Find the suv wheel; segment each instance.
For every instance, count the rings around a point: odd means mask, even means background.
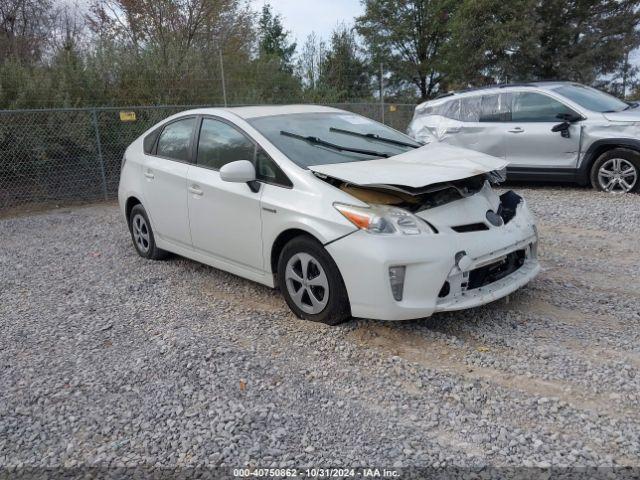
[[[284,247],[279,258],[277,276],[279,288],[292,311],[300,318],[312,321],[335,325],[341,323],[350,317],[350,309],[346,289],[338,269],[335,263],[324,247],[315,240],[308,237],[301,236],[293,239]]]
[[[640,153],[632,150],[621,148],[617,148],[608,151],[601,155],[595,162],[592,168],[591,175],[591,182],[593,187],[601,191],[616,193],[626,193],[636,191],[640,188]]]
[[[129,216],[129,228],[134,246],[139,255],[146,259],[159,260],[167,257],[168,252],[158,248],[156,244],[152,228],[145,210],[139,203],[133,207]]]

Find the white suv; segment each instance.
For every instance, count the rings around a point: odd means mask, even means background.
[[[640,190],[640,110],[635,103],[627,103],[600,91],[580,84],[564,82],[541,82],[537,83],[505,85],[448,94],[418,106],[409,128],[409,135],[422,142],[441,142],[468,148],[508,160],[508,179],[519,180],[570,181],[585,185],[591,183],[597,189],[610,192],[630,192]]]
[[[291,106],[191,110],[171,117],[145,133],[126,150],[120,182],[119,201],[139,256],[157,260],[170,251],[272,287],[279,287],[292,311],[301,318],[335,324],[351,316],[395,320],[425,317],[435,312],[468,308],[497,300],[524,285],[538,273],[537,233],[531,213],[523,199],[512,191],[497,195],[489,183],[499,180],[506,162],[477,152],[444,145],[421,146],[404,134],[366,118],[329,107]]]

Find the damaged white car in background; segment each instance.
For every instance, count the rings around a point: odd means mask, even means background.
[[[640,109],[638,103],[622,101],[604,92],[577,83],[552,81],[492,86],[450,93],[418,105],[408,131],[411,137],[424,142],[441,143],[468,148],[508,160],[508,180],[573,182],[583,185],[591,184],[595,189],[613,193],[640,192]]]
[[[511,190],[499,196],[490,184],[501,180],[507,162],[485,154],[440,144],[422,146],[396,130],[352,113],[321,106],[282,106],[194,110],[175,115],[148,131],[126,150],[118,196],[137,252],[145,258],[160,259],[168,250],[281,290],[292,311],[301,318],[335,324],[351,316],[387,320],[413,319],[485,304],[505,296],[529,282],[538,273],[536,224],[524,200]]]

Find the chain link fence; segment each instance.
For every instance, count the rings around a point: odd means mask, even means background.
[[[0,210],[30,204],[50,204],[87,202],[112,199],[117,195],[121,161],[125,148],[146,130],[163,119],[194,106],[156,106],[151,107],[29,110],[10,110],[0,111]],[[405,131],[412,117],[414,105],[402,104],[349,103],[330,105],[380,121],[398,130]]]

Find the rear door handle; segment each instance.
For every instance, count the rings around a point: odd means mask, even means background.
[[[198,196],[202,196],[203,195],[203,191],[200,189],[198,185],[193,185],[188,188],[188,191],[193,194]]]
[[[524,131],[524,129],[520,127],[516,127],[513,129],[508,131],[511,133],[523,133]]]
[[[450,134],[454,133],[458,133],[462,130],[461,129],[460,127],[448,127],[447,129],[446,127],[445,133],[449,133]]]
[[[149,179],[153,179],[155,178],[154,174],[150,171],[146,171],[148,172],[144,172],[144,176]]]

